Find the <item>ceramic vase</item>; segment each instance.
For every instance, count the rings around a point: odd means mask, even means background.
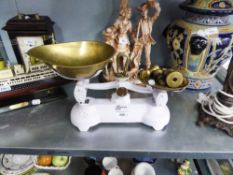
[[[171,62],[173,67],[183,72],[190,82],[188,88],[191,89],[197,90],[210,88],[212,80],[219,69],[226,61],[232,57],[233,33],[233,24],[231,24],[230,15],[233,14],[233,0],[189,0],[179,5],[185,12],[185,16],[183,19],[179,19],[175,21],[166,28],[165,33],[167,44],[171,52]]]

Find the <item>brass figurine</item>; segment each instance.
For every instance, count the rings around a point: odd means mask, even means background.
[[[147,69],[149,69],[151,65],[151,60],[150,56],[151,52],[151,45],[155,44],[156,43],[152,36],[153,25],[159,16],[161,11],[160,5],[157,1],[153,0],[149,0],[139,6],[138,10],[141,14],[141,17],[139,21],[138,20],[137,28],[136,26],[138,36],[135,37],[136,42],[140,42],[144,48],[145,56],[145,64]],[[155,13],[151,16],[149,16],[148,13],[150,9],[154,9]]]
[[[116,53],[112,58],[112,62],[105,67],[103,74],[103,78],[108,81],[113,81],[116,77],[121,76],[125,76],[132,80],[136,79],[139,70],[143,48],[145,47],[146,67],[150,67],[151,63],[150,57],[151,49],[151,45],[155,43],[154,39],[151,35],[153,25],[159,15],[161,10],[158,2],[154,0],[149,0],[141,5],[138,10],[141,12],[141,17],[134,30],[132,23],[130,19],[132,15],[132,11],[128,4],[128,0],[121,0],[120,11],[119,16],[114,24],[106,29],[103,33],[104,38],[106,43],[111,45],[116,49]],[[153,16],[147,16],[150,9],[156,10]]]
[[[115,76],[115,74],[121,74],[123,69],[122,67],[124,67],[129,58],[130,52],[130,37],[129,37],[132,32],[132,22],[130,21],[131,15],[132,17],[132,12],[131,8],[128,7],[128,0],[121,0],[120,12],[119,16],[116,21],[112,26],[107,28],[103,33],[105,40],[106,43],[111,45],[112,46],[116,49],[116,52],[112,59],[112,63],[111,64],[106,66],[105,71],[103,75],[106,80],[110,81],[114,80]],[[122,58],[122,62],[120,63],[123,65],[119,65],[119,61],[116,60]],[[119,55],[125,55],[121,57]]]

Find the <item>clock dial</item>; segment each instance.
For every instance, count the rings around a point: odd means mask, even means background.
[[[43,37],[41,36],[35,36],[31,37],[16,37],[16,38],[21,55],[23,59],[23,63],[24,63],[26,70],[26,72],[29,72],[30,68],[31,63],[32,65],[32,60],[31,62],[30,58],[27,53],[30,49],[41,45],[44,45]]]

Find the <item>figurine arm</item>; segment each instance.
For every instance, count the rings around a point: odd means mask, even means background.
[[[116,28],[113,24],[113,26],[111,26],[106,29],[102,32],[104,36],[114,36],[116,32]]]
[[[119,19],[118,19],[114,22],[113,26],[115,29],[119,28],[119,22],[120,24]]]
[[[135,41],[137,30],[133,29],[132,28],[131,37],[133,40],[134,41]],[[138,24],[136,27],[137,29]]]
[[[141,36],[140,35],[140,25],[141,21],[139,21],[137,25],[136,25],[134,29],[132,29],[131,36],[134,42],[136,42],[137,38],[138,40],[137,35]]]
[[[133,36],[133,32],[135,32],[133,30],[132,23],[129,24],[128,32],[131,37]]]
[[[103,35],[109,37],[107,36],[112,36],[112,37],[116,35],[117,28],[119,24],[117,23],[119,23],[118,20],[113,24],[113,25],[105,29],[102,33]]]
[[[155,11],[154,15],[149,18],[154,22],[155,21],[156,21],[159,16],[161,12],[160,4],[156,1],[154,0],[148,0],[148,5],[149,3],[150,7],[155,9]]]

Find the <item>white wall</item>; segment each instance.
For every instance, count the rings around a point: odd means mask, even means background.
[[[21,13],[38,13],[41,15],[46,15],[50,16],[55,23],[55,34],[58,41],[59,42],[81,40],[101,40],[101,33],[103,29],[112,24],[118,13],[119,4],[119,0],[17,0],[19,8]],[[183,13],[178,7],[178,4],[183,0],[160,0],[162,11],[161,15],[159,19],[155,25],[153,35],[157,42],[157,43],[152,49],[152,56],[153,62],[161,64],[166,64],[169,57],[168,49],[166,47],[165,39],[163,38],[162,33],[167,24],[176,18],[182,17]],[[0,28],[2,28],[5,24],[8,19],[16,15],[17,13],[14,2],[14,0],[0,0]],[[1,31],[0,33],[6,47],[7,53],[10,60],[14,61],[15,57],[9,42],[9,39],[5,31]],[[138,14],[135,8],[141,4],[144,0],[129,0],[134,10],[132,20],[134,21],[138,18]]]

